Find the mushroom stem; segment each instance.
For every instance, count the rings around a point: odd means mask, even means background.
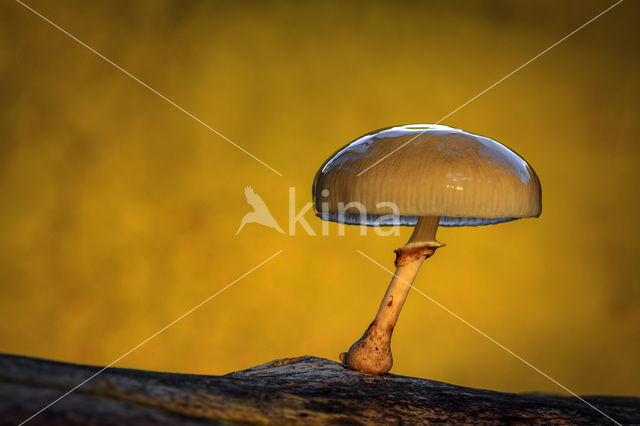
[[[340,355],[341,361],[358,371],[375,374],[384,374],[391,369],[393,362],[390,344],[393,331],[403,305],[414,280],[424,260],[434,254],[435,250],[444,245],[434,240],[440,217],[420,217],[412,235],[405,246],[396,250],[396,271],[381,303],[375,318],[362,337],[351,346],[348,352]]]

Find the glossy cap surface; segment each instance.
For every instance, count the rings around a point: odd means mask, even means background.
[[[347,223],[377,226],[388,225],[415,225],[418,216],[441,216],[440,226],[472,226],[498,223],[526,217],[538,217],[541,212],[541,189],[538,177],[529,164],[517,154],[494,140],[442,125],[415,124],[386,128],[364,135],[339,150],[324,163],[316,175],[313,186],[314,204],[318,216],[325,220]],[[397,216],[390,216],[393,212],[389,202],[397,207]]]

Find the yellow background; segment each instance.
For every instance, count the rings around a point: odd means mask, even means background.
[[[29,1],[30,5],[282,173],[281,178],[19,5],[7,0],[0,8],[0,351],[82,363],[107,364],[282,248],[283,253],[122,360],[118,366],[190,373],[222,374],[282,357],[309,354],[334,359],[365,331],[391,277],[357,252],[356,248],[392,269],[393,251],[409,237],[409,228],[396,237],[360,236],[354,227],[342,238],[332,223],[329,236],[286,235],[252,224],[235,236],[240,220],[249,210],[242,189],[250,184],[263,198],[282,227],[287,228],[289,186],[297,189],[297,211],[311,199],[310,189],[317,167],[337,148],[367,131],[393,124],[435,122],[609,6],[613,1],[453,2],[317,2],[224,3],[199,1],[65,2]],[[424,264],[415,286],[568,387],[581,394],[640,394],[639,188],[637,175],[640,97],[638,3],[626,1],[443,122],[497,140],[523,155],[539,174],[543,189],[543,216],[497,226],[440,229],[437,237],[448,245]],[[414,291],[408,299],[393,337],[394,372],[494,390],[563,392],[555,385]],[[309,212],[305,217],[318,233],[322,224]]]

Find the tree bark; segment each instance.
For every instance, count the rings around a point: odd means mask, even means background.
[[[373,376],[355,372],[336,362],[308,356],[273,361],[259,366],[221,376],[175,374],[116,368],[107,369],[32,419],[30,424],[65,425],[83,424],[106,425],[140,425],[176,424],[187,425],[254,423],[370,424],[391,423],[479,423],[502,424],[518,423],[571,424],[614,424],[604,416],[577,398],[546,394],[512,394],[463,387],[424,379],[394,375]],[[0,424],[19,424],[98,371],[100,367],[85,366],[11,355],[0,355]],[[621,424],[640,424],[640,399],[632,397],[590,396],[582,397]]]

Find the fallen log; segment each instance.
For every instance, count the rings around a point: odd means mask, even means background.
[[[468,388],[425,379],[388,374],[381,376],[366,375],[351,370],[339,363],[309,355],[272,361],[259,366],[221,376],[178,374],[116,368],[107,369],[33,418],[27,424],[67,425],[84,424],[107,425],[144,425],[177,424],[188,425],[257,423],[336,424],[427,423],[432,422],[508,424],[512,423],[577,424],[614,424],[610,420],[578,398],[547,394],[515,394]],[[18,424],[99,371],[101,367],[86,366],[11,355],[0,355],[0,424]],[[585,400],[621,424],[640,424],[640,399],[635,397],[585,396]]]

